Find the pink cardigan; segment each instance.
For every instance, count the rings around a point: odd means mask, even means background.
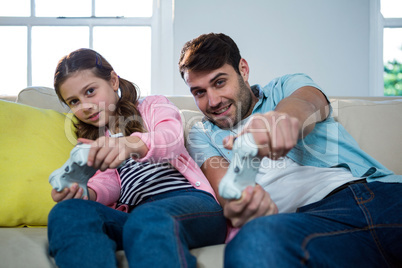
[[[130,135],[139,137],[147,146],[149,150],[146,156],[141,159],[136,159],[136,161],[143,162],[149,161],[153,162],[168,161],[197,189],[203,190],[211,194],[216,198],[215,194],[210,184],[199,167],[190,156],[184,145],[184,137],[181,116],[179,110],[165,96],[148,96],[139,103],[138,108],[143,120],[145,128],[149,131],[144,133],[135,132]],[[88,187],[94,190],[97,195],[97,202],[115,208],[120,194],[121,181],[118,173],[116,169],[109,169],[103,172],[99,171],[88,181]],[[120,206],[117,210],[128,211],[128,206]]]

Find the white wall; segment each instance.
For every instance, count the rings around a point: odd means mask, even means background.
[[[369,0],[213,0],[174,0],[174,35],[174,95],[189,94],[188,89],[179,74],[177,64],[182,45],[187,41],[203,33],[216,32],[222,32],[232,37],[238,45],[243,58],[247,60],[250,66],[250,83],[265,85],[273,78],[289,73],[304,72],[311,76],[324,90],[328,96],[369,96],[369,41],[370,25]]]

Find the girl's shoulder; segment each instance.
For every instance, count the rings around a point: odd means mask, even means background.
[[[147,103],[171,103],[168,99],[168,98],[162,95],[150,95],[140,99],[139,101],[139,105],[141,105]]]
[[[151,95],[140,99],[138,102],[138,109],[141,110],[152,108],[156,108],[156,104],[157,106],[158,104],[160,109],[163,105],[172,105],[174,104],[170,102],[168,98],[162,95]]]

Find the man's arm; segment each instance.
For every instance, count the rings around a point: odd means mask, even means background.
[[[279,102],[275,110],[277,112],[282,112],[287,114],[298,119],[300,123],[301,130],[299,133],[298,138],[303,138],[309,134],[315,127],[315,123],[320,122],[324,120],[328,117],[329,113],[329,104],[324,94],[318,89],[314,87],[309,86],[305,86],[300,88],[293,93],[288,97]],[[309,124],[304,124],[307,122]]]
[[[224,175],[225,175],[229,165],[226,159],[220,156],[215,156],[207,159],[200,168],[202,170],[209,181],[221,205],[224,209],[224,216],[229,219],[234,227],[240,227],[252,219],[262,216],[276,214],[278,211],[276,204],[271,200],[270,196],[261,186],[257,185],[254,187],[249,186],[243,191],[241,199],[237,200],[226,200],[219,195],[219,184]]]
[[[316,123],[325,120],[329,114],[329,107],[328,102],[325,96],[321,91],[314,87],[306,86],[298,89],[289,96],[280,101],[274,110],[263,114],[254,114],[248,122],[240,135],[246,132],[253,133],[254,140],[259,148],[258,156],[262,157],[266,156],[275,160],[286,155],[297,143],[298,139],[305,138],[314,128]],[[224,144],[226,148],[231,149],[233,145],[234,137],[228,137]]]
[[[228,169],[229,163],[227,160],[220,156],[214,156],[209,158],[202,164],[201,169],[204,174],[207,178],[211,185],[216,195],[219,202],[222,206],[223,207],[226,201],[226,200],[219,196],[219,184],[221,180],[226,173]]]
[[[329,115],[328,101],[322,92],[314,87],[307,86],[298,89],[288,97],[279,102],[275,110],[264,114],[254,115],[250,120],[242,132],[251,132],[259,148],[259,157],[267,156],[273,159],[277,159],[287,154],[296,144],[299,138],[303,138],[309,134],[314,128],[316,123],[324,120]],[[221,201],[222,197],[218,197],[224,209],[225,216],[231,220],[233,226],[240,227],[249,221],[256,217],[278,213],[278,209],[266,191],[261,186],[257,185],[253,188],[248,186],[244,191],[240,200],[225,200]],[[216,170],[210,168],[208,162],[205,162],[202,169],[211,183],[216,193],[218,188],[219,183],[226,171]],[[229,137],[226,141],[225,147],[231,149],[234,141],[234,137]]]

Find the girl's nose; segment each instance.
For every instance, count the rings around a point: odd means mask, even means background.
[[[94,109],[95,105],[91,103],[87,102],[83,103],[85,102],[81,103],[81,107],[80,108],[84,111],[90,111]]]

